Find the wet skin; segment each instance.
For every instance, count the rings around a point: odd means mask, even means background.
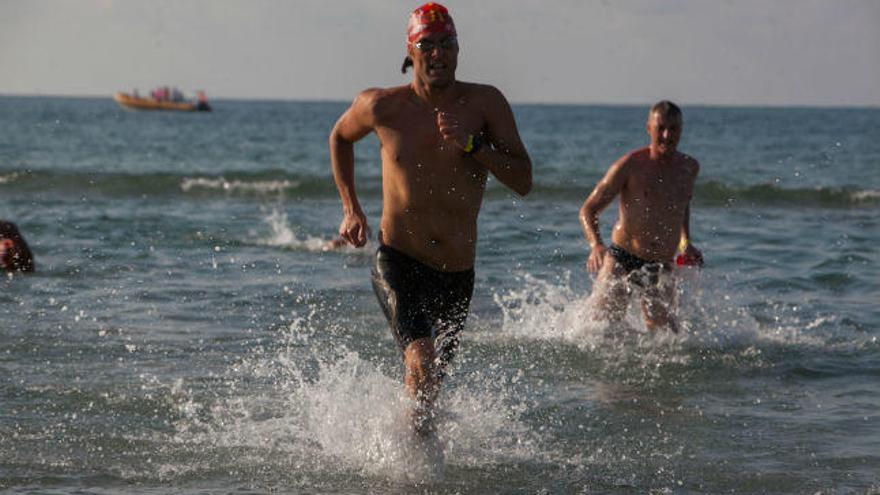
[[[436,269],[443,271],[459,271],[473,268],[477,235],[476,224],[488,173],[492,173],[502,182],[521,194],[526,194],[531,186],[531,164],[517,131],[510,108],[502,94],[494,87],[456,81],[454,77],[458,49],[442,49],[440,41],[449,35],[435,34],[422,38],[438,42],[430,52],[424,53],[409,44],[409,56],[413,59],[414,79],[411,85],[385,89],[370,89],[361,93],[350,108],[339,120],[331,135],[331,156],[345,216],[338,233],[354,246],[363,246],[367,221],[358,204],[349,167],[353,168],[350,145],[371,131],[376,133],[381,143],[383,177],[383,211],[379,233],[379,242],[389,245]],[[481,134],[495,146],[484,145],[475,155],[465,157],[464,150],[469,134]]]
[[[625,274],[610,254],[602,241],[598,226],[598,214],[620,195],[618,219],[612,231],[612,241],[628,252],[646,261],[670,263],[682,239],[688,240],[687,254],[698,260],[703,256],[689,241],[689,206],[699,166],[696,160],[676,150],[683,129],[680,117],[669,117],[656,112],[650,114],[646,127],[650,140],[650,146],[626,154],[614,163],[584,203],[580,213],[580,220],[591,249],[587,264],[589,272],[598,272],[597,285],[600,310],[614,320],[622,317],[619,301],[626,301],[626,294],[622,290],[620,280]],[[648,328],[663,326],[676,330],[671,310],[674,291],[672,286],[662,284],[646,290],[642,299],[643,311]]]
[[[455,79],[459,47],[449,33],[433,33],[407,45],[408,55],[413,60],[413,81],[409,85],[384,89],[368,89],[358,95],[352,105],[338,120],[330,136],[331,165],[342,203],[344,216],[339,228],[340,237],[357,248],[365,245],[369,228],[355,191],[353,144],[371,132],[377,133],[381,146],[383,193],[383,207],[378,236],[379,241],[437,270],[451,272],[473,269],[477,238],[477,222],[488,173],[522,196],[531,190],[531,162],[518,134],[511,109],[501,92],[491,86],[463,82]],[[439,374],[433,340],[425,338],[412,342],[404,351],[405,383],[410,396],[415,399],[414,421],[418,430],[431,409],[439,388]],[[480,135],[485,144],[472,154],[465,153],[469,135]]]

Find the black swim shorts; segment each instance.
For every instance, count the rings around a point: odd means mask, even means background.
[[[671,264],[662,262],[648,261],[632,254],[617,245],[612,243],[609,247],[609,251],[616,261],[624,270],[627,276],[627,281],[633,284],[641,287],[654,286],[659,283],[661,273],[667,273],[671,271]]]
[[[372,273],[372,285],[398,345],[403,350],[416,339],[433,338],[442,370],[451,360],[459,343],[459,335],[467,317],[474,286],[474,270],[451,272],[438,271],[388,246],[383,245],[378,248]]]

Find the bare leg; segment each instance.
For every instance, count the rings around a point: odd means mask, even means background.
[[[594,320],[620,321],[624,318],[629,301],[629,295],[624,280],[625,273],[621,267],[609,252],[606,257],[598,274],[594,287],[594,291],[596,303],[596,311],[594,315]]]
[[[643,317],[647,328],[652,331],[659,329],[668,329],[675,333],[679,331],[674,317],[675,303],[675,283],[671,276],[666,276],[661,279],[659,285],[648,287],[645,291],[641,302]]]
[[[436,355],[433,342],[430,338],[422,338],[414,341],[408,345],[404,352],[405,375],[404,380],[406,389],[411,398],[415,400],[415,407],[411,415],[414,429],[419,435],[429,435],[433,430],[432,418],[433,414],[433,406],[439,391],[439,381],[435,361]]]

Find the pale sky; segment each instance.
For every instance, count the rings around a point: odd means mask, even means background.
[[[643,104],[666,98],[685,104],[880,106],[880,0],[450,0],[445,3],[456,22],[461,47],[457,78],[496,85],[513,102]],[[400,74],[407,15],[422,2],[393,0],[0,0],[0,94],[107,95],[137,87],[143,92],[159,84],[176,85],[189,94],[204,88],[210,97],[327,100],[349,100],[362,88],[406,84],[411,77]]]

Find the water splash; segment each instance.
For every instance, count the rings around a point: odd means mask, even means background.
[[[697,269],[676,270],[678,318],[681,329],[679,333],[660,332],[652,333],[644,325],[636,302],[632,301],[622,323],[610,324],[596,318],[595,302],[592,295],[578,293],[571,288],[569,273],[556,282],[541,280],[527,274],[519,275],[519,287],[493,297],[501,311],[503,320],[502,333],[507,337],[566,343],[585,351],[598,352],[606,357],[610,363],[621,357],[638,357],[646,362],[651,359],[685,363],[705,352],[728,354],[760,354],[762,349],[781,348],[808,350],[860,349],[875,344],[873,338],[860,332],[841,328],[836,315],[810,314],[803,306],[771,303],[759,311],[748,302],[752,298],[767,299],[751,292],[737,292],[722,278],[710,279]]]
[[[476,467],[518,460],[546,458],[540,437],[532,432],[522,417],[528,408],[500,372],[502,365],[489,366],[485,372],[449,379],[437,405],[437,438],[426,441],[415,438],[407,416],[413,404],[403,391],[401,365],[369,359],[326,336],[350,332],[341,325],[321,322],[321,308],[313,308],[291,322],[272,348],[259,348],[231,367],[222,384],[205,397],[177,382],[170,390],[181,416],[175,425],[173,445],[189,445],[202,452],[217,449],[228,453],[214,455],[214,463],[234,464],[237,470],[288,470],[293,463],[299,472],[324,473],[335,477],[356,475],[399,483],[431,484],[443,480],[448,465]],[[191,463],[176,470],[172,464],[165,468],[173,477],[196,468]]]
[[[313,252],[320,252],[337,251],[349,255],[371,256],[375,250],[372,242],[368,241],[366,247],[356,248],[347,244],[339,245],[335,244],[336,238],[332,239],[323,238],[310,235],[299,236],[296,230],[289,221],[287,213],[281,212],[275,208],[262,220],[272,229],[268,237],[259,238],[255,233],[251,233],[251,237],[257,237],[256,244],[294,250]]]
[[[294,250],[302,250],[312,252],[319,252],[326,251],[330,240],[308,235],[302,237],[298,236],[294,229],[289,222],[287,213],[281,212],[273,208],[270,214],[262,219],[268,225],[271,231],[267,237],[257,238],[256,243],[260,245],[284,248]],[[256,233],[252,233],[251,237],[256,237]]]

